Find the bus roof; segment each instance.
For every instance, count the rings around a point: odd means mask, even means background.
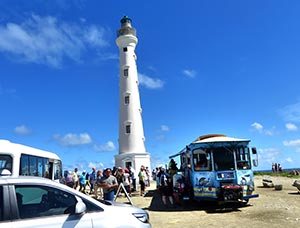
[[[229,137],[225,135],[221,134],[211,134],[207,135],[204,135],[199,137],[190,144],[194,144],[207,143],[220,142],[250,142],[250,140],[248,139],[244,139]]]
[[[199,137],[189,144],[190,145],[202,144],[219,143],[229,143],[250,142],[250,140],[248,139],[244,139],[229,137],[223,134],[206,134],[208,135],[203,135]],[[187,148],[186,147],[179,152],[175,154],[170,156],[169,158],[172,158],[177,156],[185,152]]]
[[[0,154],[6,153],[11,154],[26,154],[30,155],[43,157],[60,160],[59,156],[56,154],[55,153],[39,149],[24,145],[10,142],[11,141],[0,139]]]

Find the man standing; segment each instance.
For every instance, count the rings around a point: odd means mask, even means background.
[[[94,185],[96,182],[97,177],[96,173],[96,169],[97,168],[93,167],[89,177],[90,177],[90,193],[88,194],[92,194],[94,190]]]
[[[80,186],[79,191],[84,193],[85,194],[86,179],[85,181],[86,172],[85,169],[80,176],[79,174],[79,182]]]
[[[135,192],[136,190],[136,174],[134,169],[132,168],[134,167],[129,167],[130,177],[132,181],[132,187],[133,187],[132,191]]]
[[[79,169],[75,168],[73,174],[74,185],[73,188],[76,189],[77,189],[77,188],[79,184],[79,179],[78,170]]]
[[[114,201],[114,192],[116,187],[118,187],[118,183],[116,177],[115,178],[112,174],[111,176],[111,170],[112,169],[108,168],[104,170],[104,175],[100,180],[100,182],[98,186],[103,188],[104,200]]]

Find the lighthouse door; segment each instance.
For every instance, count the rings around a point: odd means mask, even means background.
[[[131,161],[129,162],[125,162],[125,167],[127,168],[132,167],[132,162]]]

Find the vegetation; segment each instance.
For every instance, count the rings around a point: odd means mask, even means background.
[[[298,172],[285,171],[274,173],[276,172],[266,172],[254,171],[254,175],[259,176],[266,176],[281,177],[296,178],[300,178],[299,174],[299,170]]]

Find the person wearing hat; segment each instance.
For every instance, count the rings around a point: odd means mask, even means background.
[[[116,177],[112,175],[112,172],[110,168],[106,168],[104,172],[104,176],[101,178],[99,182],[100,182],[98,186],[103,188],[103,192],[104,198],[103,196],[104,200],[114,201],[114,195],[116,187],[118,187],[118,183]]]

